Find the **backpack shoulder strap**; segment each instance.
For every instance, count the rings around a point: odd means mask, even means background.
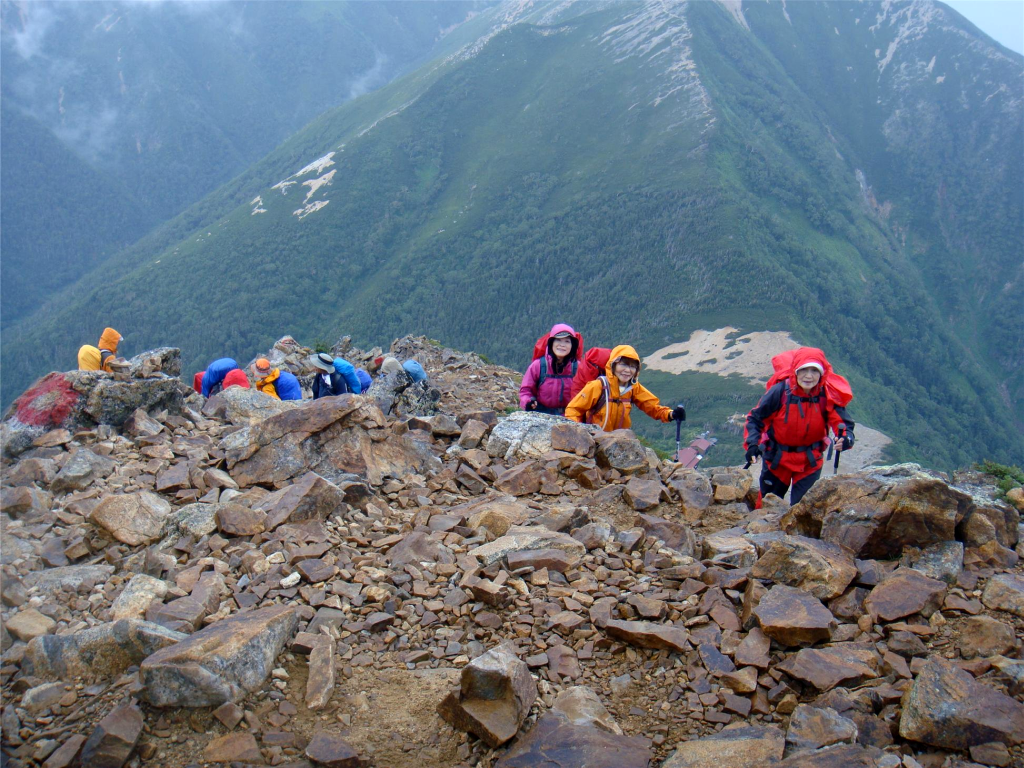
[[[539,374],[537,380],[537,387],[539,387],[548,376],[547,356],[545,355],[540,358]]]

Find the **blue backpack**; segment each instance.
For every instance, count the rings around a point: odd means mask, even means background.
[[[359,378],[353,365],[341,358],[334,358],[334,365],[335,371],[343,377],[350,391],[354,394],[360,394],[362,391],[362,386]]]

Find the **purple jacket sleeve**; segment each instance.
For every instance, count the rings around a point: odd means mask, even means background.
[[[538,358],[531,363],[523,377],[522,383],[519,392],[521,409],[525,410],[531,399],[537,398],[538,394],[537,389],[537,381],[540,371],[540,359]]]

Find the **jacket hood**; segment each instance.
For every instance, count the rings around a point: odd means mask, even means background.
[[[609,356],[608,361],[605,367],[606,374],[610,383],[617,380],[612,370],[614,362],[620,358],[627,358],[637,361],[638,365],[637,373],[633,377],[632,382],[636,384],[639,374],[639,366],[641,362],[641,358],[632,346],[626,345],[618,345],[613,348]]]
[[[567,357],[570,361],[579,357],[581,341],[580,336],[572,327],[567,324],[558,323],[553,325],[549,333],[546,351],[552,361],[554,360],[553,345],[555,335],[559,333],[566,332],[570,334],[571,349]]]
[[[819,383],[815,389],[823,385],[832,371],[831,366],[827,360],[823,351],[816,348],[802,347],[794,351],[791,360],[792,368],[788,378],[791,391],[796,391],[798,387],[796,372],[802,368],[814,363],[822,368],[822,374]]]
[[[275,367],[271,371],[267,376],[260,380],[265,383],[271,383],[275,381],[279,378],[281,372],[280,369]]]
[[[122,337],[121,334],[112,328],[106,327],[102,333],[98,344],[98,348],[107,350],[116,354],[118,345]]]

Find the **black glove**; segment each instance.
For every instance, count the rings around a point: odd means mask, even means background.
[[[686,420],[686,412],[685,408],[681,403],[672,409],[671,416],[671,420],[681,422]]]
[[[529,411],[535,411],[538,407],[538,401],[534,398],[527,403],[526,410]]]
[[[854,436],[852,432],[846,431],[842,436],[842,441],[841,450],[844,451],[849,450],[855,444],[855,440]]]
[[[753,463],[754,461],[762,456],[762,451],[759,445],[756,444],[749,447],[746,452],[745,456],[748,463]]]

